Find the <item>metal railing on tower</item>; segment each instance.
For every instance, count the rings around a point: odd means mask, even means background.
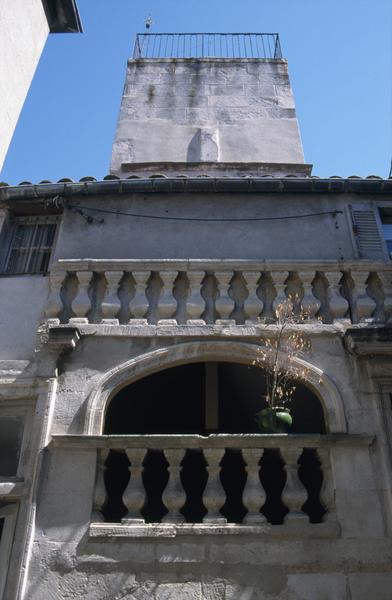
[[[279,34],[275,33],[139,33],[136,37],[133,53],[133,59],[166,58],[223,58],[227,59],[231,58],[268,59],[282,59],[282,55]]]

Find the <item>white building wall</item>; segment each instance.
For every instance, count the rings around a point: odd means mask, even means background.
[[[24,102],[49,32],[49,28],[41,0],[1,0],[0,7],[0,123],[1,130],[0,141],[0,169],[1,169]]]

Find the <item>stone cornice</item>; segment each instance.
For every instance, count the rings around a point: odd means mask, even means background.
[[[351,328],[347,330],[344,336],[344,343],[348,351],[358,356],[388,355],[392,355],[392,325],[383,327],[379,326],[371,326],[360,328]]]

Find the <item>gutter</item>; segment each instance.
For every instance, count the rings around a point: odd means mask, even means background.
[[[0,205],[7,206],[15,202],[33,201],[51,199],[55,196],[67,197],[74,196],[92,196],[125,194],[184,193],[294,193],[309,194],[319,193],[338,194],[348,193],[363,194],[392,194],[392,179],[349,179],[288,178],[244,177],[234,178],[226,177],[218,178],[204,177],[174,178],[164,177],[144,179],[133,178],[129,179],[115,179],[111,177],[101,181],[97,181],[90,177],[76,183],[70,180],[53,183],[32,184],[28,183],[16,186],[10,186],[4,185],[0,187]]]

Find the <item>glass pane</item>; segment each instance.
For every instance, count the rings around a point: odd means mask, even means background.
[[[2,416],[0,419],[0,476],[15,476],[17,472],[23,434],[23,420],[21,417],[9,416]]]
[[[13,237],[6,270],[7,273],[46,273],[48,266],[56,228],[55,224],[51,223],[49,224],[18,224]]]

